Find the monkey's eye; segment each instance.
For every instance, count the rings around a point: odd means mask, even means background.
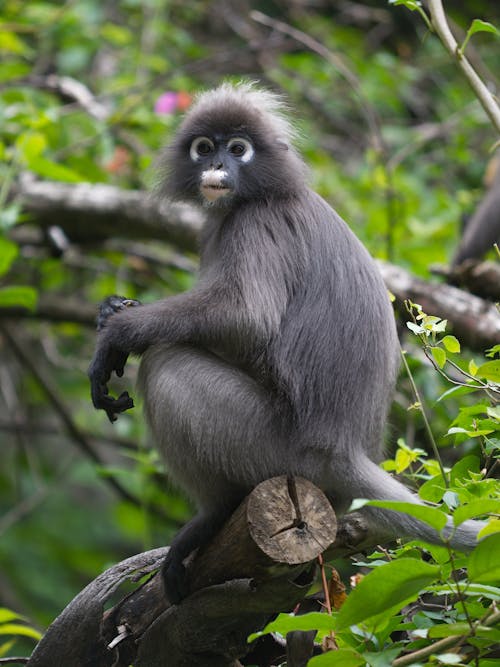
[[[192,143],[190,149],[190,156],[193,161],[197,161],[200,157],[204,157],[210,154],[215,148],[213,142],[209,138],[205,137],[197,137]]]
[[[252,158],[254,154],[254,150],[252,144],[247,140],[243,138],[233,138],[228,142],[227,147],[228,151],[234,156],[240,158],[244,162],[249,162]]]

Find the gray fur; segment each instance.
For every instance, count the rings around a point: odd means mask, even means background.
[[[140,369],[140,385],[145,401],[147,419],[173,478],[198,505],[201,515],[174,540],[172,558],[179,560],[210,535],[210,525],[215,527],[259,481],[280,474],[303,475],[325,490],[340,513],[357,497],[420,502],[418,498],[376,464],[382,457],[383,433],[399,363],[399,348],[389,296],[373,259],[339,216],[305,184],[305,167],[290,143],[293,133],[280,110],[278,98],[251,87],[223,87],[202,96],[187,116],[171,146],[163,153],[160,192],[201,203],[200,174],[211,168],[227,171],[230,194],[207,206],[207,220],[201,239],[200,281],[192,291],[113,315],[101,333],[100,347],[144,354]],[[396,536],[419,536],[432,542],[441,539],[434,531],[407,515],[369,508],[372,520]],[[249,164],[239,162],[227,152],[227,138],[235,135],[248,137],[256,152]],[[189,157],[190,145],[196,136],[210,137],[219,152],[212,157],[194,160]],[[455,532],[452,541],[458,548],[472,548],[478,525],[470,521]]]

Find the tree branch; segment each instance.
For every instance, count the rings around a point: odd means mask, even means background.
[[[453,59],[458,65],[485,111],[496,129],[500,134],[500,108],[495,99],[467,59],[461,51],[449,27],[444,11],[441,0],[428,0],[428,5],[431,16],[433,26],[435,30],[446,49]]]
[[[184,251],[196,251],[197,238],[203,223],[203,212],[189,205],[157,200],[147,193],[140,191],[125,191],[112,186],[84,184],[72,185],[40,181],[21,186],[18,191],[31,215],[40,225],[59,224],[69,236],[83,242],[94,241],[98,238],[152,238],[168,241]],[[462,342],[470,347],[481,351],[500,342],[500,315],[492,303],[454,287],[439,283],[432,283],[418,278],[401,268],[388,263],[378,262],[388,289],[396,296],[399,309],[406,315],[402,303],[407,299],[420,303],[426,312],[447,319]],[[94,326],[94,308],[67,298],[41,295],[39,303],[34,312],[24,309],[0,308],[0,317],[22,316],[42,318],[54,321],[73,321]]]
[[[396,307],[403,317],[407,317],[404,301],[408,299],[421,305],[424,311],[428,314],[438,316],[449,321],[456,336],[466,345],[473,349],[483,350],[500,342],[500,314],[494,304],[450,285],[427,282],[412,275],[404,269],[379,260],[378,264],[387,287],[396,296]]]
[[[74,185],[59,182],[23,180],[10,195],[21,199],[24,209],[42,227],[57,225],[63,229],[71,241],[86,243],[117,237],[166,240],[186,250],[196,251],[198,233],[203,223],[203,216],[202,212],[187,204],[158,199],[149,193],[141,191],[127,191],[110,185],[82,183]]]

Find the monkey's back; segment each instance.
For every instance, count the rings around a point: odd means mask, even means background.
[[[294,222],[298,237],[301,233],[309,249],[306,265],[299,267],[294,276],[294,288],[277,334],[269,347],[268,362],[287,393],[297,413],[299,428],[320,447],[335,447],[337,453],[354,451],[361,443],[372,459],[380,456],[387,411],[391,400],[399,361],[399,350],[393,312],[388,293],[376,264],[365,248],[336,212],[316,193],[308,190],[298,217]]]

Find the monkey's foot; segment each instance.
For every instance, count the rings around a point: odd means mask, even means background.
[[[166,598],[170,602],[175,605],[179,604],[189,593],[186,577],[186,570],[182,562],[176,559],[174,554],[171,559],[169,553],[162,564],[161,573]]]

